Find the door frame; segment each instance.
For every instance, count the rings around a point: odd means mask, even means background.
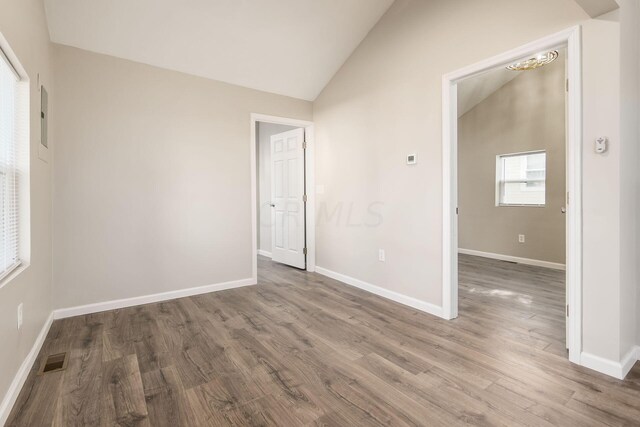
[[[310,121],[254,113],[250,113],[250,128],[251,193],[252,219],[252,278],[257,284],[257,258],[258,254],[257,241],[257,219],[259,214],[257,200],[257,181],[256,124],[259,122],[277,124],[304,128],[306,145],[305,156],[305,192],[307,199],[305,206],[305,235],[307,251],[306,258],[306,271],[313,272],[315,271],[315,192],[315,144],[314,123]]]
[[[463,80],[531,56],[543,51],[563,47],[567,47],[567,66],[568,84],[566,126],[566,188],[567,194],[566,243],[566,279],[569,313],[567,318],[569,361],[579,364],[582,347],[582,85],[581,26],[576,26],[445,75],[442,80],[443,112],[442,144],[443,178],[443,238],[442,242],[443,258],[443,318],[452,319],[458,317],[458,246],[457,199],[457,83]]]

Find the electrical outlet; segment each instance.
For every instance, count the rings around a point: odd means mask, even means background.
[[[525,243],[525,235],[523,234],[519,234],[518,237],[518,242],[521,243]]]
[[[379,261],[384,262],[385,260],[385,253],[384,249],[379,249]]]
[[[23,303],[20,303],[17,308],[17,329],[20,330],[22,326],[23,322]]]

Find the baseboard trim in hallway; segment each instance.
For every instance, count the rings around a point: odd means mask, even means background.
[[[316,266],[316,273],[326,276],[346,284],[366,291],[393,301],[435,316],[443,318],[443,314],[442,307],[395,292],[360,280],[322,267]]]
[[[640,346],[635,346],[629,350],[620,362],[600,357],[586,352],[582,352],[581,357],[581,365],[612,377],[623,380],[629,372],[640,358]]]
[[[0,426],[3,426],[6,422],[25,382],[37,358],[41,348],[46,338],[53,321],[53,313],[51,313],[45,322],[31,349],[22,363],[3,399],[0,405]]]
[[[54,310],[54,319],[59,319],[94,313],[140,305],[158,302],[219,291],[254,285],[257,283],[255,279],[248,278],[239,280],[172,291],[136,297],[109,301],[79,306]]]
[[[268,251],[260,249],[258,249],[258,255],[264,256],[268,258],[272,258],[272,253]]]
[[[476,250],[459,248],[457,253],[467,255],[476,256],[493,259],[511,262],[528,265],[543,267],[558,270],[566,270],[565,264],[556,263],[547,261],[524,258],[507,255],[485,252]]]

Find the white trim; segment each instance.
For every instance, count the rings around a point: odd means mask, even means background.
[[[458,248],[458,253],[463,254],[487,258],[511,262],[528,265],[543,267],[558,270],[565,270],[565,265],[563,264],[540,260],[525,258],[513,256],[468,249]]]
[[[53,321],[53,313],[51,313],[45,322],[31,349],[23,361],[20,367],[8,389],[0,405],[0,425],[4,425],[6,422],[22,388],[35,362]]]
[[[569,92],[567,96],[567,192],[571,195],[571,199],[567,205],[566,249],[567,257],[567,283],[568,303],[571,308],[567,323],[569,342],[567,343],[569,350],[569,360],[575,363],[581,363],[580,356],[582,349],[582,247],[582,124],[582,60],[581,31],[580,27],[575,27],[567,37],[568,52],[567,71],[569,82]]]
[[[445,75],[442,80],[442,95],[443,121],[442,126],[443,196],[443,316],[449,320],[458,316],[458,280],[457,263],[458,259],[457,196],[457,84],[465,79],[508,64],[541,51],[553,49],[566,45],[568,54],[567,71],[569,82],[569,92],[567,97],[567,190],[571,197],[567,209],[567,283],[568,301],[571,315],[568,319],[568,336],[569,360],[580,365],[582,346],[582,169],[582,99],[581,62],[581,26],[576,26]]]
[[[20,261],[17,265],[7,272],[0,280],[0,289],[1,289],[19,275],[25,270],[26,270],[29,265],[22,261]]]
[[[258,208],[257,204],[256,153],[256,123],[261,122],[300,127],[305,129],[306,150],[305,155],[305,192],[307,196],[306,209],[306,240],[307,252],[306,259],[307,271],[312,272],[316,270],[315,261],[316,255],[315,244],[316,238],[315,225],[315,140],[314,123],[310,121],[253,113],[250,114],[251,124],[250,154],[251,168],[251,187],[252,225],[253,268],[252,266],[253,277],[257,282],[257,257],[258,253],[257,244],[257,226]]]
[[[270,258],[272,258],[272,253],[268,251],[260,249],[258,249],[257,254],[263,256]]]
[[[640,360],[640,346],[633,346],[627,353],[619,363],[612,360],[603,358],[586,352],[582,352],[581,357],[581,365],[621,380],[625,378],[628,373],[633,367],[636,361]]]
[[[640,360],[640,346],[633,346],[627,354],[622,360],[621,363],[623,378],[628,374],[631,369],[632,369],[636,362]]]
[[[339,273],[317,266],[316,273],[326,276],[346,284],[385,298],[435,316],[442,318],[442,308],[430,303],[420,300],[380,287],[343,274]]]
[[[123,308],[152,303],[208,293],[248,286],[255,285],[256,281],[252,278],[248,278],[239,280],[172,291],[142,296],[103,302],[54,310],[53,315],[55,319],[59,319]]]

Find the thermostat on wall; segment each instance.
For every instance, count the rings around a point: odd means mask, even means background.
[[[412,165],[417,163],[417,155],[415,154],[409,154],[411,155],[407,155],[406,162],[408,165]]]

